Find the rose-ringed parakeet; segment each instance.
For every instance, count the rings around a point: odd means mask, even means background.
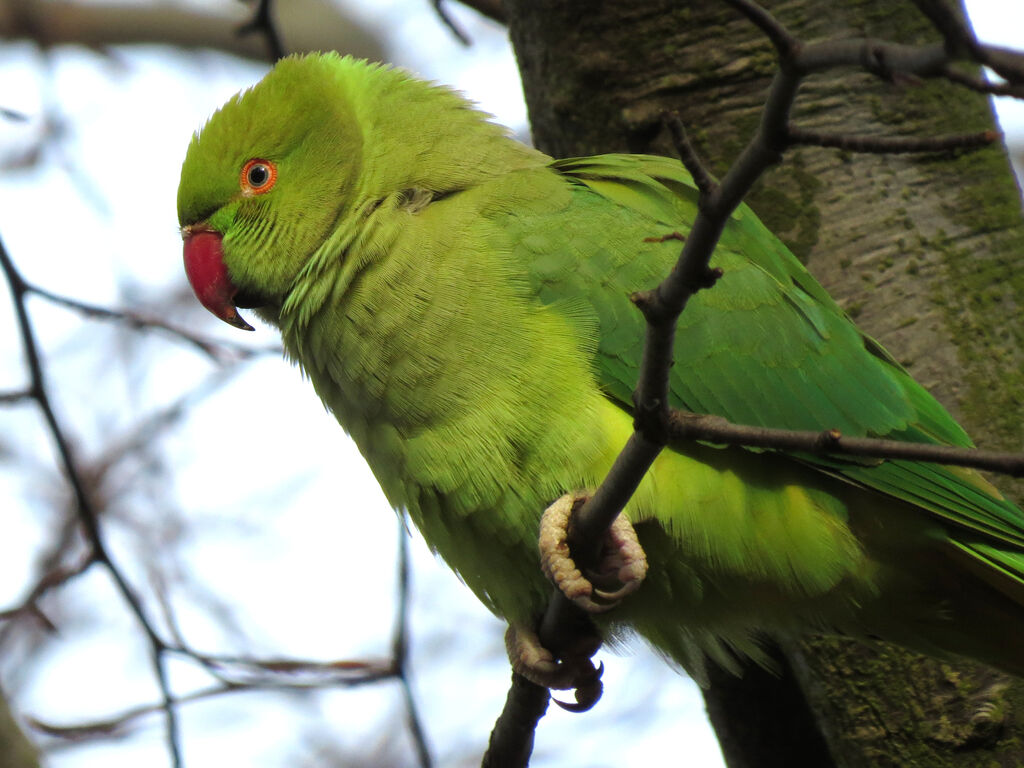
[[[200,301],[221,319],[246,328],[235,307],[249,307],[280,330],[285,350],[362,452],[394,508],[405,508],[430,545],[492,610],[517,626],[531,627],[551,592],[538,560],[538,526],[542,511],[563,495],[595,488],[632,431],[631,394],[638,371],[644,322],[629,295],[658,284],[678,256],[678,244],[657,236],[686,230],[696,215],[697,189],[678,161],[654,156],[608,155],[556,161],[515,141],[457,94],[390,68],[330,54],[283,59],[259,84],[226,103],[192,139],[182,169],[177,205],[187,274]],[[705,654],[728,666],[743,654],[759,660],[761,633],[832,631],[887,638],[927,652],[964,654],[1024,674],[1024,516],[974,471],[911,461],[843,459],[686,442],[663,450],[625,510],[649,563],[642,585],[597,621],[603,634],[630,628],[698,675]],[[679,321],[671,405],[747,424],[962,446],[970,440],[944,409],[878,344],[860,332],[801,264],[743,205],[727,224],[712,261],[723,277],[692,299]]]

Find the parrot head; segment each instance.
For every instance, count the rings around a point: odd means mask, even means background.
[[[359,171],[362,137],[344,99],[337,98],[338,89],[326,56],[283,59],[258,85],[227,102],[193,137],[183,163],[177,201],[179,224],[184,244],[185,272],[199,301],[217,317],[241,329],[252,330],[236,307],[279,308],[301,269],[324,240],[348,200]]]
[[[226,102],[192,138],[182,168],[177,203],[187,276],[200,302],[216,316],[242,329],[252,329],[238,314],[237,307],[256,307],[262,316],[279,324],[292,309],[301,315],[312,283],[345,259],[345,245],[329,240],[333,233],[350,234],[387,201],[399,207],[410,199],[427,200],[457,192],[516,168],[546,164],[551,159],[515,141],[459,94],[388,66],[328,53],[283,58],[257,85]]]

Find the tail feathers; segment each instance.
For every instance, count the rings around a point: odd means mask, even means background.
[[[955,585],[949,586],[948,617],[933,626],[935,642],[948,651],[975,659],[1017,676],[1024,677],[1024,553],[1016,550],[1002,550],[987,544],[954,542],[952,556],[962,568]]]
[[[737,676],[742,676],[744,667],[748,663],[753,663],[773,673],[778,673],[778,663],[763,646],[765,636],[758,632],[737,629],[729,633],[727,637],[711,631],[694,631],[669,624],[665,626],[648,625],[638,628],[652,649],[671,666],[684,672],[704,689],[710,684],[706,666],[710,662]]]
[[[1024,678],[1024,554],[977,543],[952,541],[945,552],[951,557],[930,563],[933,567],[920,570],[930,578],[911,584],[891,584],[876,604],[869,607],[864,618],[870,633],[926,654],[941,658],[966,657]]]
[[[886,586],[846,616],[831,622],[825,613],[803,626],[777,627],[777,631],[790,635],[800,631],[882,639],[936,658],[952,660],[962,656],[1024,678],[1024,553],[975,542],[949,541],[944,556],[936,557],[935,550],[882,567],[881,577]],[[724,624],[704,631],[671,623],[638,621],[636,628],[671,663],[682,667],[700,685],[707,685],[706,662],[710,660],[725,669],[741,675],[745,659],[774,672],[776,665],[761,644],[762,635],[749,626]]]
[[[1024,610],[1024,551],[1001,549],[990,544],[953,541],[954,558],[968,571],[1011,600]]]

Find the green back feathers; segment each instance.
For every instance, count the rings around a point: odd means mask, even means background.
[[[967,446],[970,439],[948,413],[874,340],[860,333],[807,270],[763,225],[745,205],[740,207],[726,226],[712,262],[725,272],[714,288],[696,294],[679,320],[670,386],[674,406],[721,415],[737,423],[802,430],[839,429],[843,434]],[[696,212],[697,191],[680,163],[666,158],[610,155],[557,161],[552,166],[577,190],[570,208],[579,208],[579,216],[556,210],[556,222],[584,221],[589,230],[568,232],[579,253],[536,246],[522,250],[537,292],[545,300],[567,295],[586,295],[599,325],[599,352],[595,362],[606,393],[627,410],[638,374],[643,318],[628,301],[631,292],[652,287],[666,275],[681,249],[679,242],[653,243],[644,241],[690,225]],[[827,473],[933,511],[938,520],[1022,546],[1022,513],[973,472],[910,462],[870,462],[802,456],[797,458]]]

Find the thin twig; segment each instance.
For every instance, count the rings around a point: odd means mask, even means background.
[[[28,400],[32,400],[34,396],[32,392],[28,390],[14,390],[12,391],[0,392],[0,405],[15,404]]]
[[[265,354],[279,354],[281,350],[280,346],[254,347],[229,342],[215,341],[199,336],[154,316],[125,309],[116,310],[55,293],[36,285],[25,282],[25,291],[77,312],[90,319],[105,320],[122,323],[136,330],[156,330],[164,332],[195,347],[216,362],[221,363],[237,360],[242,360]]]
[[[277,29],[272,16],[272,0],[257,0],[256,10],[252,19],[239,27],[237,31],[238,35],[242,36],[255,33],[262,35],[266,42],[271,62],[276,62],[285,56],[286,52],[280,34]]]
[[[441,21],[459,41],[462,45],[467,46],[471,45],[471,40],[460,28],[451,17],[447,10],[443,4],[444,0],[431,0],[434,9]]]
[[[24,614],[29,614],[39,617],[44,617],[38,605],[39,601],[47,592],[68,582],[89,569],[96,561],[90,553],[86,556],[79,558],[78,562],[72,565],[59,564],[42,575],[20,603],[8,609],[0,610],[0,621],[15,619]],[[50,622],[46,619],[45,623],[51,628]]]
[[[716,182],[690,141],[678,112],[666,112],[663,116],[663,120],[667,125],[673,140],[673,144],[682,163],[692,177],[697,188],[705,198],[715,191]]]
[[[408,545],[408,533],[405,516],[398,516],[399,549],[398,586],[398,602],[392,646],[392,655],[401,686],[406,715],[407,724],[415,747],[420,768],[431,768],[433,762],[427,742],[425,732],[412,689],[409,677],[408,656],[408,622],[410,583],[410,571]]]
[[[0,107],[0,117],[9,120],[17,122],[28,122],[30,118],[24,113],[4,107]]]
[[[220,670],[227,675],[217,678],[217,684],[180,696],[175,700],[178,706],[209,698],[228,694],[261,691],[309,691],[327,687],[352,688],[394,679],[398,676],[394,660],[388,659],[375,662],[342,660],[326,662],[283,658],[254,658],[235,656],[204,655],[187,648],[167,646],[166,651]],[[76,740],[107,737],[121,733],[137,719],[163,711],[163,703],[153,703],[131,707],[111,717],[68,725],[58,725],[31,718],[33,726],[53,737]]]
[[[105,738],[123,733],[128,727],[141,718],[160,712],[164,708],[160,702],[135,706],[108,718],[69,725],[58,725],[30,717],[26,718],[32,727],[50,736],[72,741]],[[323,681],[306,682],[283,679],[264,679],[245,683],[223,682],[180,696],[176,703],[183,705],[230,694],[272,691],[302,691],[324,687]],[[335,684],[346,686],[360,684],[364,680],[337,680]],[[370,682],[377,682],[382,677],[375,677]]]

